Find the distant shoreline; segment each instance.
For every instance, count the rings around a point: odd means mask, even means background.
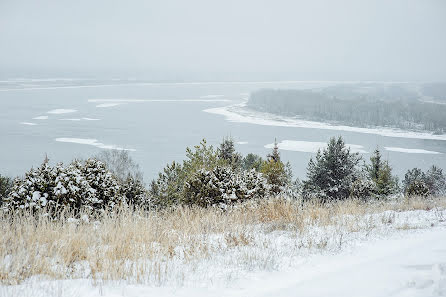
[[[293,118],[294,117],[281,116],[270,113],[257,111],[247,108],[246,103],[236,104],[228,106],[215,108],[205,109],[204,112],[221,115],[225,117],[227,121],[234,122],[251,124],[269,126],[289,127],[315,129],[319,129],[372,134],[389,137],[433,140],[446,141],[446,134],[436,135],[427,132],[406,130],[386,127],[367,127],[369,128],[341,125],[337,125],[324,122],[306,120]]]

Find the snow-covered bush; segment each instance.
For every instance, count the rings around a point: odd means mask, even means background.
[[[426,197],[430,195],[429,189],[427,185],[424,181],[418,180],[414,180],[408,187],[406,193],[407,196],[412,197],[410,196],[415,196]]]
[[[46,160],[37,169],[31,168],[22,179],[16,178],[11,192],[8,198],[5,199],[7,206],[14,208],[30,208],[34,210],[49,206],[50,208],[58,205],[57,197],[53,195],[53,191],[55,184],[56,177],[54,168],[50,166]]]
[[[121,183],[121,193],[126,203],[131,204],[135,206],[140,206],[144,208],[149,208],[149,195],[142,181],[129,176],[128,178]]]
[[[7,205],[12,208],[29,208],[34,210],[46,207],[56,208],[67,207],[78,211],[81,207],[97,210],[112,207],[121,202],[123,198],[118,180],[107,169],[104,163],[95,159],[88,159],[83,162],[75,160],[65,168],[61,162],[52,168],[46,160],[39,168],[28,171],[23,178],[18,178],[14,181],[14,185],[10,194],[6,201]]]
[[[351,186],[350,193],[350,197],[365,200],[371,198],[375,196],[377,191],[375,182],[365,176],[366,177],[361,177],[354,181]]]
[[[88,205],[96,209],[100,209],[106,207],[113,207],[117,204],[122,201],[122,197],[120,197],[120,187],[119,182],[115,176],[108,170],[105,163],[96,159],[91,158],[86,160],[81,168],[81,172],[94,192],[94,197],[89,201]]]
[[[95,201],[95,192],[86,179],[82,172],[83,163],[75,159],[71,164],[66,167],[64,167],[62,163],[58,163],[54,168],[55,182],[54,181],[55,186],[52,190],[52,194],[50,197],[54,196],[57,202],[62,205],[78,209],[82,206],[90,207]]]
[[[184,192],[183,203],[190,205],[197,205],[203,207],[217,205],[223,208],[236,202],[241,202],[249,199],[265,197],[268,191],[268,186],[265,178],[259,173],[254,170],[248,171],[235,172],[231,167],[222,166],[218,166],[211,170],[202,169],[197,172],[186,181],[184,188]]]
[[[434,165],[429,168],[429,169],[425,174],[421,169],[415,168],[408,170],[403,181],[404,192],[408,195],[413,195],[424,196],[428,194],[421,194],[425,192],[424,189],[426,186],[429,195],[436,196],[440,196],[446,194],[446,179],[441,168]],[[419,194],[412,194],[414,193],[421,193]]]

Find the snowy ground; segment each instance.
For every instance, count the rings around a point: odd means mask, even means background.
[[[324,248],[300,248],[296,254],[295,247],[300,240],[298,236],[283,231],[255,234],[256,240],[277,244],[271,250],[279,249],[281,253],[273,252],[276,258],[274,267],[256,268],[249,269],[240,263],[232,263],[230,259],[239,259],[239,253],[244,253],[260,259],[268,255],[258,255],[255,247],[237,247],[205,260],[193,269],[179,265],[177,269],[187,273],[190,280],[178,285],[167,283],[160,286],[131,284],[124,282],[109,282],[95,281],[89,278],[69,280],[47,280],[37,277],[17,286],[0,287],[0,296],[22,297],[31,296],[238,296],[409,296],[446,296],[446,211],[426,211],[388,212],[368,216],[357,223],[374,225],[369,229],[358,226],[359,231],[333,230],[327,228],[314,230],[313,239],[331,238],[326,233],[335,232],[338,236],[332,241],[327,242]],[[261,239],[266,235],[269,240]]]

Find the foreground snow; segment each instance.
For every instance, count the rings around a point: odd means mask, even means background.
[[[380,296],[442,296],[446,294],[446,211],[433,210],[400,212],[388,211],[380,214],[368,215],[358,221],[358,231],[326,228],[316,228],[310,232],[311,240],[319,242],[331,232],[340,235],[325,243],[323,248],[296,248],[299,242],[305,245],[298,235],[284,231],[260,232],[253,234],[255,240],[274,245],[270,249],[274,251],[270,256],[275,258],[272,262],[274,267],[267,265],[263,268],[255,267],[250,268],[235,259],[240,259],[240,253],[263,260],[268,260],[268,254],[250,246],[228,248],[220,254],[206,259],[191,268],[178,262],[173,264],[176,269],[175,275],[186,274],[186,281],[166,282],[160,286],[136,285],[123,281],[109,282],[95,281],[90,278],[52,281],[38,276],[17,286],[0,287],[0,296],[174,296]],[[342,221],[352,219],[348,216],[338,218]]]

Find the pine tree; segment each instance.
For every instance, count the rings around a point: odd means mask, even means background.
[[[11,192],[13,185],[13,180],[10,178],[6,176],[2,176],[0,173],[0,206],[2,206],[3,202],[4,199],[5,201]]]
[[[311,157],[307,170],[307,180],[303,182],[302,194],[305,199],[313,198],[320,199],[323,201],[343,199],[350,197],[351,185],[360,177],[360,172],[358,165],[361,159],[358,153],[351,153],[350,148],[346,147],[343,140],[340,136],[338,139],[331,138],[326,148],[318,151],[315,160]]]
[[[272,151],[272,152],[267,155],[267,160],[270,161],[279,162],[281,161],[280,156],[279,148],[278,146],[277,139],[275,139],[274,144]]]
[[[220,160],[223,160],[234,169],[239,168],[241,165],[242,160],[242,156],[238,153],[235,151],[235,147],[234,142],[232,138],[228,137],[229,138],[224,138],[222,142],[217,150],[217,153]]]
[[[242,163],[242,167],[244,170],[248,170],[255,169],[256,171],[260,171],[263,161],[262,157],[252,153],[250,153],[244,157]]]
[[[370,165],[366,165],[366,170],[368,174],[371,179],[375,184],[375,192],[378,197],[385,197],[395,193],[398,191],[398,178],[392,175],[392,169],[387,161],[382,161],[381,151],[377,148],[374,152],[370,159],[371,163]]]
[[[270,191],[272,195],[277,195],[285,190],[285,188],[291,181],[291,171],[289,163],[285,164],[281,161],[279,149],[276,139],[275,138],[274,146],[271,152],[267,156],[267,160],[263,162],[260,171],[266,179],[270,187]]]
[[[446,194],[446,179],[443,173],[442,169],[434,165],[432,165],[426,173],[425,176],[425,180],[426,184],[429,189],[429,193],[434,196],[438,196]]]

